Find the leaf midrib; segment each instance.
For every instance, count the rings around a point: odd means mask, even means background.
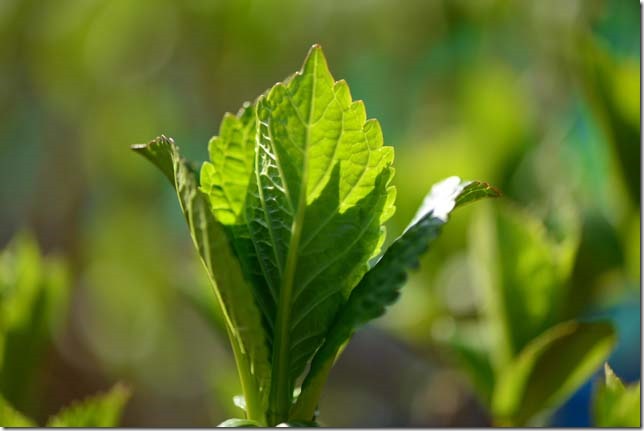
[[[299,252],[299,245],[306,206],[306,196],[309,159],[308,150],[311,138],[311,127],[315,104],[315,95],[318,61],[319,61],[317,53],[314,58],[312,74],[313,78],[310,100],[310,107],[307,122],[303,124],[306,129],[304,152],[304,159],[297,208],[292,224],[291,235],[285,269],[282,279],[277,315],[277,320],[272,368],[270,411],[270,415],[275,415],[274,419],[277,423],[288,420],[287,414],[290,408],[289,361],[289,350],[288,346],[289,336],[289,322],[291,307],[291,299]]]

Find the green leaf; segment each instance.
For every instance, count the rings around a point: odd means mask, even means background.
[[[384,146],[382,132],[377,120],[367,120],[363,102],[352,100],[347,83],[333,80],[320,46],[313,46],[299,72],[273,87],[253,104],[246,104],[237,115],[225,114],[219,133],[209,144],[210,161],[202,164],[199,186],[190,166],[180,159],[173,144],[166,137],[137,148],[160,168],[175,186],[195,243],[217,289],[240,372],[248,418],[270,426],[289,421],[296,383],[321,345],[337,336],[328,332],[348,300],[355,307],[365,307],[373,289],[381,308],[393,299],[386,286],[355,288],[369,270],[369,261],[378,255],[385,238],[384,224],[394,211],[395,188],[390,185],[393,174],[393,148]],[[433,237],[453,207],[497,192],[484,184],[461,183],[458,177],[443,185],[444,195],[434,196],[414,224],[432,211],[433,217],[427,239]],[[389,279],[386,268],[369,277],[373,285],[382,278],[390,281],[395,294],[400,276]],[[408,265],[404,257],[390,255],[381,266]],[[375,311],[369,308],[352,326],[362,323]],[[407,245],[398,245],[399,253],[421,253],[406,251]],[[349,334],[340,333],[341,345],[347,340]],[[364,292],[352,300],[354,289]],[[404,275],[405,269],[388,271]],[[335,345],[331,356],[335,356],[340,347]]]
[[[124,406],[130,396],[130,392],[124,385],[116,384],[109,392],[89,398],[83,401],[74,403],[70,406],[63,409],[48,421],[47,427],[113,427],[117,426]]]
[[[600,427],[640,427],[640,421],[641,417],[640,408],[640,382],[626,387],[614,373],[607,363],[604,365],[605,377],[605,382],[597,387],[594,398],[593,413],[595,426]]]
[[[264,407],[260,398],[267,386],[270,379],[267,347],[259,312],[255,305],[251,286],[245,279],[225,229],[213,216],[207,196],[199,190],[196,175],[190,166],[180,155],[177,148],[172,140],[162,136],[146,145],[132,147],[150,160],[168,177],[175,188],[195,246],[215,288],[215,292],[225,315],[229,336],[237,363],[245,399],[247,404],[249,417],[263,422]]]
[[[321,426],[316,422],[312,421],[288,421],[290,422],[285,422],[278,425],[276,426],[279,427],[294,427],[298,428],[313,427],[317,427]]]
[[[65,313],[69,288],[67,269],[63,261],[53,256],[42,256],[36,240],[28,232],[20,232],[0,254],[0,391],[18,407],[22,408],[32,402],[31,383],[42,357],[43,350],[47,348],[53,334],[59,327]]]
[[[261,427],[262,425],[255,421],[247,419],[232,418],[226,420],[218,425],[216,427],[240,427],[244,428],[257,427]]]
[[[351,294],[347,302],[334,322],[324,343],[313,359],[310,370],[303,384],[302,392],[292,412],[292,418],[304,420],[312,419],[326,377],[339,351],[359,326],[384,314],[385,308],[395,302],[399,295],[399,290],[405,283],[408,271],[417,267],[419,263],[419,258],[428,248],[430,243],[437,237],[451,212],[456,207],[483,197],[495,197],[499,195],[498,191],[484,183],[474,182],[463,182],[457,177],[451,177],[433,186],[413,220],[400,237],[394,241],[374,267],[366,274]]]
[[[485,404],[489,406],[494,386],[494,370],[490,361],[489,348],[489,344],[483,335],[486,333],[481,323],[477,322],[472,324],[468,324],[464,322],[457,325],[453,335],[449,339],[447,343],[456,361],[464,372],[468,375],[475,390]]]
[[[509,205],[498,205],[493,208],[486,208],[478,213],[473,225],[470,252],[477,258],[473,260],[474,279],[483,294],[486,317],[490,330],[491,345],[496,347],[491,353],[491,361],[496,371],[503,370],[531,340],[562,320],[562,309],[566,299],[567,287],[580,239],[578,225],[572,216],[561,238],[556,239],[541,221],[526,211]]]
[[[394,188],[389,185],[392,177],[393,148],[383,146],[381,129],[376,120],[367,120],[363,102],[353,102],[345,81],[334,82],[320,46],[313,46],[301,70],[285,82],[277,84],[257,101],[254,124],[249,106],[236,117],[225,117],[220,136],[211,141],[211,162],[202,168],[202,188],[209,194],[213,210],[235,239],[235,248],[247,276],[253,280],[256,298],[269,334],[272,351],[272,371],[269,422],[275,424],[287,420],[295,382],[324,338],[333,317],[367,269],[367,261],[376,254],[384,239],[383,223],[393,214]]]
[[[242,210],[243,210],[250,180],[254,167],[256,130],[255,105],[245,104],[236,116],[229,113],[225,114],[220,127],[219,134],[211,139],[208,146],[208,150],[211,161],[203,164],[200,173],[200,181],[202,189],[208,196],[215,216],[218,221],[225,225],[243,224]]]
[[[549,408],[554,408],[566,399],[595,372],[613,348],[615,341],[615,333],[611,324],[603,322],[590,322],[584,323],[570,321],[555,326],[532,341],[507,368],[500,371],[492,400],[492,411],[497,424],[520,426],[539,413]]]
[[[16,410],[0,395],[0,427],[37,427],[36,423],[22,414]]]
[[[394,188],[388,185],[392,177],[393,148],[383,146],[380,127],[376,120],[367,121],[364,106],[361,102],[352,102],[348,87],[344,81],[334,82],[320,48],[313,46],[300,72],[287,82],[278,84],[258,101],[257,113],[259,129],[254,183],[247,212],[250,233],[266,272],[266,278],[273,293],[276,307],[274,327],[270,417],[277,422],[286,421],[296,379],[302,372],[328,330],[333,317],[351,290],[366,271],[368,259],[375,255],[384,238],[383,224],[393,212]]]

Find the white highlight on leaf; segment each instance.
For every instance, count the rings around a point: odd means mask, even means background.
[[[236,395],[233,397],[233,401],[234,405],[238,407],[244,411],[246,411],[246,404],[245,397],[242,395]]]
[[[460,177],[456,176],[452,176],[432,186],[430,193],[425,198],[418,211],[406,230],[417,223],[421,219],[431,212],[433,217],[437,218],[446,223],[449,214],[455,207],[457,197],[470,182],[468,181],[462,181]]]

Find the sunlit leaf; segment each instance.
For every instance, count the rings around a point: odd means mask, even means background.
[[[485,183],[465,183],[455,176],[435,186],[406,232],[390,249],[366,277],[370,260],[378,256],[385,237],[384,224],[394,212],[395,189],[390,184],[393,174],[393,148],[384,146],[379,122],[367,119],[363,102],[352,100],[346,81],[334,81],[320,46],[313,46],[299,72],[272,87],[252,104],[246,104],[237,115],[226,114],[220,128],[220,134],[209,141],[210,161],[203,164],[198,184],[191,167],[181,159],[172,141],[163,137],[135,149],[154,162],[175,186],[195,243],[213,281],[227,317],[229,333],[242,381],[247,418],[273,426],[294,419],[309,421],[311,416],[290,417],[293,399],[307,399],[307,410],[313,412],[317,390],[298,397],[295,386],[316,351],[323,358],[314,360],[311,368],[321,383],[327,374],[318,370],[329,366],[356,326],[378,316],[396,298],[408,268],[413,266],[454,207],[487,196],[497,196],[498,192]]]

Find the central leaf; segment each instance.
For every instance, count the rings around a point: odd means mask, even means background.
[[[390,184],[393,173],[393,148],[383,146],[382,132],[377,120],[367,120],[363,102],[352,100],[346,81],[334,81],[320,47],[314,46],[309,53],[301,70],[285,82],[277,84],[253,106],[247,106],[236,116],[226,116],[218,136],[210,142],[211,163],[204,164],[201,174],[201,187],[209,196],[215,215],[228,229],[247,277],[252,280],[255,297],[262,314],[271,350],[271,377],[269,422],[286,420],[296,380],[323,341],[334,318],[352,290],[367,270],[369,259],[377,254],[384,239],[383,223],[392,215],[395,190]]]

